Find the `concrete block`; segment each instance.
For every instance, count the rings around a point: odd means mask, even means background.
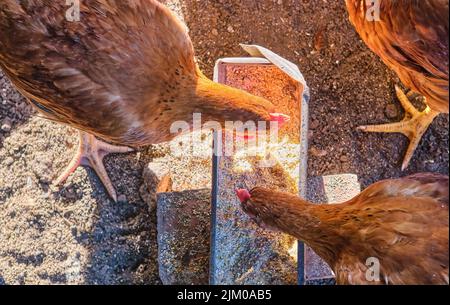
[[[161,280],[165,285],[205,285],[209,283],[210,239],[211,215],[211,189],[165,193],[159,193],[157,197],[157,219],[159,272]]]

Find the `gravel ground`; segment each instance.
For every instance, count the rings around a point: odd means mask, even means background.
[[[75,131],[36,117],[26,103],[11,87],[4,77],[0,75],[0,284],[71,283],[97,283],[158,284],[155,212],[139,196],[143,167],[153,159],[155,149],[144,149],[140,152],[106,158],[106,167],[122,200],[117,205],[109,200],[97,178],[90,169],[79,168],[62,189],[50,187],[50,182],[70,159],[75,149],[77,140]],[[356,131],[358,125],[400,120],[403,114],[394,93],[394,84],[399,84],[399,80],[361,41],[348,21],[343,1],[316,0],[312,1],[296,0],[168,0],[188,24],[201,68],[210,76],[215,61],[220,57],[245,55],[238,43],[256,43],[271,49],[299,66],[312,90],[309,176],[326,175],[347,172],[358,174],[364,187],[381,179],[400,176],[421,171],[430,171],[448,174],[448,115],[440,116],[427,133],[406,172],[401,172],[400,164],[408,142],[402,135],[367,134]]]
[[[79,284],[158,283],[156,255],[156,216],[138,195],[143,168],[151,159],[151,154],[145,153],[106,158],[107,169],[122,201],[116,204],[109,199],[95,174],[89,169],[79,168],[62,189],[52,187],[51,182],[70,160],[77,146],[77,131],[28,114],[31,113],[21,97],[13,91],[4,77],[0,75],[1,100],[0,123],[7,117],[12,121],[11,132],[2,132],[0,144],[0,241],[0,275],[7,284],[52,284],[68,283]],[[24,115],[15,114],[17,109],[25,109]]]

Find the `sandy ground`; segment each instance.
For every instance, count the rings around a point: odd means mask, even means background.
[[[73,130],[38,118],[15,91],[4,77],[0,77],[0,284],[41,283],[158,284],[155,212],[139,196],[143,167],[157,154],[164,154],[164,149],[147,148],[137,153],[106,158],[106,167],[121,199],[117,204],[109,200],[97,178],[90,169],[79,168],[62,188],[53,188],[50,183],[71,158],[76,147],[77,133]],[[364,186],[384,178],[397,177],[420,171],[430,171],[448,174],[448,115],[440,116],[427,133],[408,170],[403,173],[400,169],[401,160],[406,149],[407,141],[402,135],[368,134],[357,132],[356,127],[362,124],[396,121],[402,118],[403,112],[394,94],[393,86],[400,82],[361,41],[348,21],[343,1],[263,0],[168,0],[188,24],[201,68],[211,77],[215,60],[220,57],[245,55],[238,43],[254,43],[267,47],[298,64],[312,90],[309,175],[313,176],[348,172],[357,174]]]

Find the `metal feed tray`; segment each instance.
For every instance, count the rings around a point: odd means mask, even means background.
[[[243,212],[235,195],[235,188],[264,186],[302,196],[306,195],[308,114],[309,90],[300,72],[296,66],[266,49],[256,46],[243,46],[249,53],[258,58],[229,58],[218,60],[215,70],[215,81],[229,85],[269,99],[278,107],[277,111],[291,116],[291,122],[280,130],[281,138],[286,140],[278,145],[269,145],[264,156],[247,156],[241,151],[230,157],[214,155],[213,174],[211,252],[211,284],[297,284],[302,271],[298,272],[298,257],[302,257],[303,245],[298,246],[296,240],[285,234],[273,232],[259,228]],[[275,161],[274,166],[268,167],[256,166],[260,160],[268,157]]]

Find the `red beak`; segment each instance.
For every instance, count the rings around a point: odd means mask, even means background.
[[[286,123],[290,121],[290,116],[280,113],[270,113],[271,121],[280,123],[279,124],[279,126],[281,126]]]
[[[251,196],[248,190],[242,189],[238,189],[240,190],[236,190],[237,197],[238,197],[241,203],[246,203],[249,199],[250,201]]]

